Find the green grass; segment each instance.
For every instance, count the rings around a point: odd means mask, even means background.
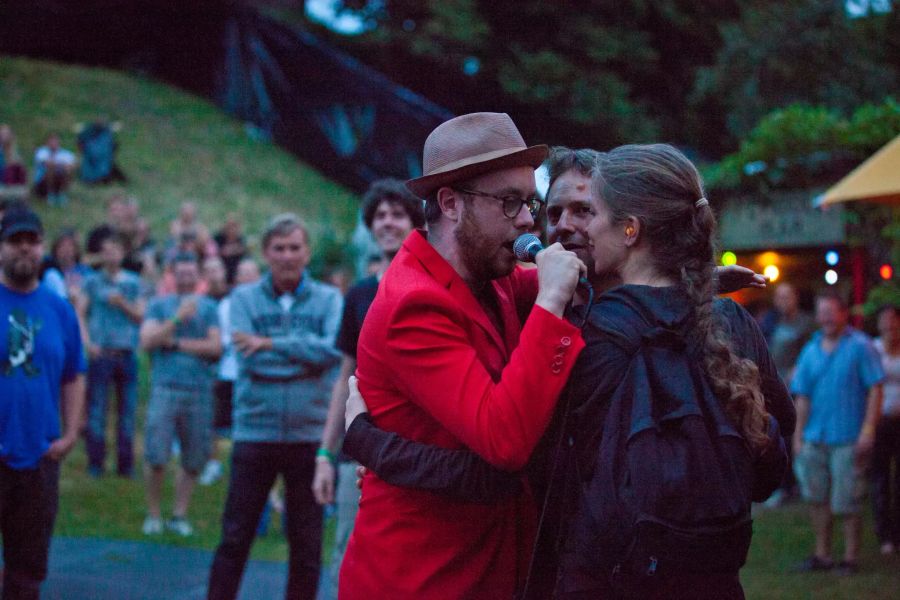
[[[188,516],[194,528],[194,534],[186,539],[168,532],[158,537],[148,538],[141,533],[141,525],[146,514],[145,489],[141,473],[146,405],[149,392],[147,355],[141,355],[139,371],[139,399],[136,418],[135,453],[136,478],[128,479],[107,475],[97,481],[87,476],[87,459],[83,443],[79,443],[63,464],[60,481],[60,504],[54,534],[60,536],[106,538],[111,539],[152,541],[213,551],[220,540],[222,512],[224,508],[228,477],[228,456],[221,457],[227,473],[213,486],[196,486]],[[287,560],[287,545],[280,531],[280,517],[273,513],[268,535],[257,539],[252,550],[252,558],[275,560]],[[107,426],[107,471],[115,472],[115,416],[114,403],[110,402]],[[175,460],[169,467],[163,494],[163,518],[171,514],[174,496]]]
[[[796,574],[790,572],[790,568],[812,552],[813,537],[807,507],[800,502],[779,509],[761,512],[755,516],[753,542],[747,566],[740,573],[748,598],[763,600],[813,600],[850,600],[883,599],[900,597],[900,556],[884,557],[879,554],[872,527],[871,515],[866,512],[861,560],[862,571],[855,577],[842,577],[832,574]],[[841,527],[838,523],[835,530],[834,558],[839,559],[843,548]]]
[[[314,241],[326,232],[339,242],[345,242],[356,220],[357,202],[355,196],[275,145],[248,137],[242,124],[203,99],[148,79],[105,69],[81,67],[0,55],[0,123],[9,123],[17,134],[20,151],[31,173],[33,152],[52,130],[61,132],[64,146],[75,151],[74,124],[102,118],[121,122],[117,162],[129,179],[127,185],[88,186],[77,183],[71,188],[69,208],[52,210],[43,203],[36,204],[51,235],[62,226],[74,226],[83,232],[105,218],[104,200],[120,190],[136,197],[158,240],[166,239],[169,224],[182,200],[196,200],[201,221],[214,230],[224,221],[226,213],[233,211],[243,215],[247,233],[257,236],[266,221],[278,212],[295,211],[308,221]]]

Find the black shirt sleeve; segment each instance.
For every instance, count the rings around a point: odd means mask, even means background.
[[[363,323],[368,310],[377,292],[378,284],[377,278],[371,277],[362,280],[350,288],[345,296],[344,305],[340,328],[335,341],[335,347],[348,356],[356,358],[358,341]]]
[[[343,452],[371,470],[381,479],[392,485],[429,491],[461,501],[488,504],[518,494],[521,490],[521,475],[497,469],[469,450],[452,450],[408,440],[396,434],[382,430],[375,426],[368,414],[364,413],[353,420],[344,438]]]

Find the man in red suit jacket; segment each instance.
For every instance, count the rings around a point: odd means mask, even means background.
[[[452,449],[468,447],[493,465],[513,471],[523,467],[546,426],[583,343],[579,330],[561,317],[584,267],[577,257],[556,244],[538,255],[538,270],[518,270],[512,248],[515,237],[531,229],[541,205],[535,196],[534,172],[548,154],[546,146],[527,146],[506,114],[477,113],[458,117],[441,125],[427,138],[423,155],[425,176],[408,182],[409,189],[426,199],[428,233],[413,231],[385,274],[361,332],[358,350],[358,383],[376,425],[413,440]],[[466,503],[423,491],[391,486],[370,473],[364,477],[359,513],[341,570],[340,597],[346,599],[511,598],[522,582],[534,533],[535,503],[527,491],[519,497],[488,504]]]

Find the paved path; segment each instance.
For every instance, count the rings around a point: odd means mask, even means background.
[[[78,538],[54,537],[51,547],[50,571],[42,591],[42,600],[205,600],[206,584],[213,553],[206,551],[144,542]],[[277,599],[283,597],[287,573],[285,563],[265,561],[250,561],[245,572],[240,596],[240,600]]]

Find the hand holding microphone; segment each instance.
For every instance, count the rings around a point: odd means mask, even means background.
[[[539,293],[535,304],[561,318],[568,303],[571,299],[580,280],[586,271],[584,264],[573,252],[565,250],[558,242],[544,249],[538,238],[531,234],[523,234],[516,239],[513,248],[517,258],[522,261],[535,262],[538,267]]]

